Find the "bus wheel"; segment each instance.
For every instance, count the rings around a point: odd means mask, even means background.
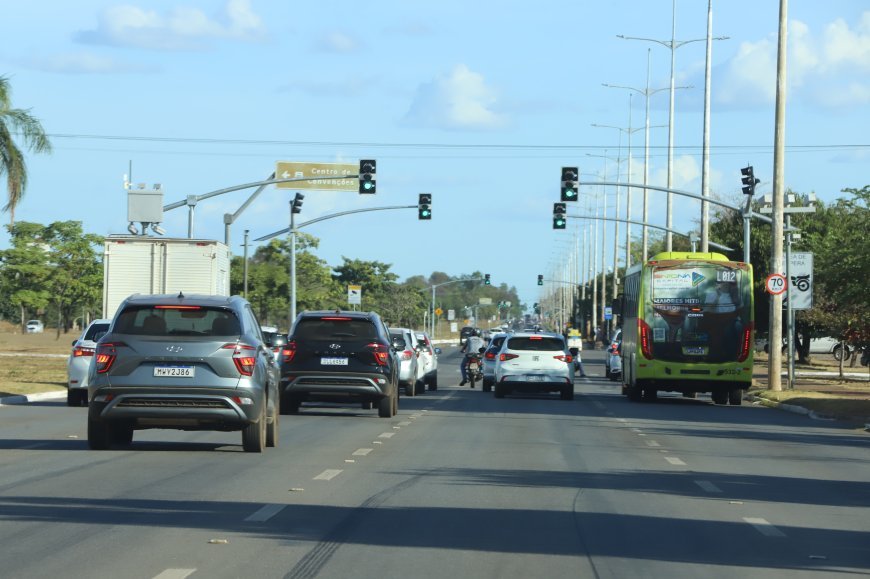
[[[657,390],[651,387],[643,388],[643,399],[649,402],[657,400]]]
[[[627,388],[627,393],[629,400],[634,401],[642,401],[642,392],[641,388],[637,385],[629,385]]]
[[[742,404],[742,400],[743,398],[742,394],[742,390],[738,388],[728,391],[728,401],[730,405],[736,405],[738,406]]]
[[[723,405],[727,404],[728,400],[728,392],[724,391],[716,390],[711,393],[711,398],[714,404]]]

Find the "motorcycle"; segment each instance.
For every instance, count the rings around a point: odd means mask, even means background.
[[[466,374],[471,388],[475,388],[475,382],[483,380],[482,354],[477,353],[466,356]]]

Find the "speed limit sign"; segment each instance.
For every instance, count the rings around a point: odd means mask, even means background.
[[[778,295],[784,293],[787,288],[787,283],[784,274],[774,273],[768,276],[766,280],[766,291],[774,295]]]

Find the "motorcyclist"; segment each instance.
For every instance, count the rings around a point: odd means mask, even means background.
[[[475,328],[470,336],[469,335],[461,349],[461,351],[464,355],[461,360],[460,367],[462,379],[460,386],[464,386],[468,382],[467,369],[468,358],[474,355],[479,355],[480,349],[486,347],[486,343],[481,336],[481,332],[479,329]]]

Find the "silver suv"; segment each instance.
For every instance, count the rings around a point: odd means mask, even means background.
[[[265,340],[249,303],[240,296],[180,295],[133,295],[121,304],[108,331],[97,344],[94,362],[89,369],[88,443],[91,449],[102,450],[114,445],[130,445],[135,430],[155,428],[191,430],[242,431],[242,444],[245,452],[262,452],[265,446],[276,446],[278,441],[278,369],[269,343]]]
[[[417,339],[414,331],[407,328],[391,328],[389,330],[392,339],[400,338],[404,341],[405,347],[397,350],[397,356],[399,360],[399,385],[404,388],[404,392],[406,396],[412,396],[425,391],[425,385],[422,380],[421,367],[419,361],[419,350],[417,347]]]

